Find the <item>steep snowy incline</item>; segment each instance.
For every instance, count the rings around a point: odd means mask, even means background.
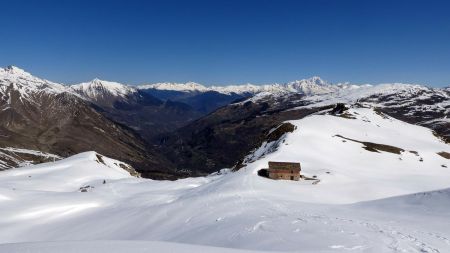
[[[43,241],[142,240],[163,241],[243,249],[306,252],[346,252],[350,250],[360,252],[450,252],[449,200],[450,192],[449,161],[436,152],[450,152],[449,146],[433,136],[430,130],[386,117],[366,108],[355,108],[340,116],[316,115],[292,122],[298,128],[276,142],[266,144],[252,154],[257,159],[235,173],[225,170],[206,177],[190,178],[174,181],[156,181],[131,177],[106,158],[97,159],[95,153],[87,153],[57,162],[22,168],[16,171],[0,172],[0,243]],[[302,163],[302,173],[315,180],[289,181],[275,181],[257,175],[258,170],[267,167],[267,161],[298,161]],[[278,145],[278,149],[271,154],[266,151]],[[80,192],[79,188],[88,185],[87,192]]]
[[[315,185],[307,184],[300,188],[299,183],[287,183],[284,191],[296,196],[303,201],[321,203],[349,203],[376,199],[425,191],[435,190],[450,187],[450,177],[444,176],[449,174],[450,161],[437,153],[444,152],[450,153],[450,146],[434,136],[429,129],[409,124],[378,113],[371,109],[365,108],[351,109],[341,116],[325,115],[314,115],[291,123],[297,126],[297,130],[286,138],[280,145],[278,150],[248,165],[244,170],[250,170],[254,174],[260,169],[267,167],[267,161],[286,161],[301,162],[303,175],[317,180]],[[268,181],[258,178],[253,181],[260,188],[266,188],[268,184],[276,185],[277,182]],[[266,144],[252,155],[257,157],[274,144]]]

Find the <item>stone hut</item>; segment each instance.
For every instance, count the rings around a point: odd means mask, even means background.
[[[269,161],[268,177],[272,179],[274,179],[279,180],[277,179],[286,180],[293,180],[298,181],[300,178],[300,174],[301,168],[300,163],[286,162],[275,162]]]

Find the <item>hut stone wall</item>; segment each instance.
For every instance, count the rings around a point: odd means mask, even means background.
[[[300,163],[280,162],[269,162],[268,176],[272,179],[293,180],[298,181],[300,178],[300,172],[301,170]]]

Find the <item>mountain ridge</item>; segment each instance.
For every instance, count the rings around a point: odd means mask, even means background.
[[[373,107],[378,111],[410,123],[427,127],[434,130],[448,142],[450,138],[450,88],[430,88],[422,85],[397,83],[376,85],[332,84],[317,77],[281,84],[261,86],[250,85],[225,87],[214,86],[216,90],[194,91],[143,89],[119,83],[95,79],[89,82],[66,86],[35,77],[23,70],[13,67],[0,70],[0,116],[3,120],[4,135],[8,136],[11,130],[20,134],[16,136],[22,145],[26,144],[23,134],[46,143],[50,140],[53,146],[44,146],[40,143],[33,143],[28,146],[9,146],[52,153],[63,157],[81,151],[87,151],[88,147],[97,151],[132,164],[145,165],[148,172],[141,171],[144,177],[168,172],[170,179],[187,175],[180,172],[187,171],[193,176],[212,172],[225,167],[239,167],[246,154],[266,140],[268,132],[287,120],[297,120],[314,113],[330,110],[339,103]],[[62,142],[57,138],[82,138],[88,145],[71,141],[65,144],[70,150],[56,150]],[[104,137],[122,149],[118,154],[114,148],[107,148],[95,135]],[[87,136],[71,136],[81,130],[90,132]],[[145,161],[147,152],[152,157],[149,165]],[[89,118],[88,125],[81,121],[83,117]],[[121,137],[114,141],[113,133]],[[191,83],[190,87],[198,87],[197,83]],[[83,139],[90,135],[92,140]],[[6,144],[16,143],[9,140]]]
[[[66,85],[39,78],[24,70],[18,67],[10,65],[4,68],[0,68],[0,78],[10,77],[34,80],[51,84],[55,84],[59,86],[68,87],[67,92],[75,91],[75,93],[84,93],[86,97],[90,97],[95,96],[95,88],[111,92],[112,94],[123,96],[131,92],[138,90],[154,89],[161,90],[168,90],[184,92],[201,92],[214,91],[225,94],[235,93],[238,94],[253,94],[264,92],[270,92],[274,93],[279,92],[283,93],[290,92],[298,92],[308,95],[312,95],[330,92],[333,92],[339,89],[355,89],[363,87],[373,87],[386,85],[399,86],[420,86],[435,89],[450,89],[450,87],[431,87],[423,84],[403,83],[396,82],[392,83],[368,84],[353,84],[349,82],[339,83],[335,84],[324,80],[318,76],[282,83],[277,83],[257,85],[248,83],[237,85],[218,85],[206,86],[195,82],[177,83],[165,82],[150,84],[130,85],[112,81],[108,81],[95,78],[90,81]]]

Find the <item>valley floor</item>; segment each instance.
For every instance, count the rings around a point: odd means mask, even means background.
[[[251,155],[247,166],[234,173],[227,170],[205,177],[183,179],[175,181],[157,181],[132,177],[119,167],[119,162],[105,157],[101,159],[93,152],[83,153],[57,162],[14,169],[0,173],[0,252],[57,252],[63,248],[88,252],[145,252],[149,251],[170,252],[242,252],[238,250],[313,252],[450,252],[450,180],[449,161],[435,153],[439,151],[448,151],[448,145],[435,138],[429,130],[380,116],[367,108],[349,111],[355,119],[324,115],[316,115],[294,122],[298,129],[278,142],[265,144]],[[269,160],[302,162],[302,173],[310,177],[315,175],[321,182],[307,181],[276,181],[257,176],[257,171],[266,166]],[[394,145],[405,150],[400,153],[366,151],[359,142],[344,141],[335,134],[356,140]],[[275,152],[267,153],[275,145],[279,146]],[[420,156],[407,151],[416,151]]]

